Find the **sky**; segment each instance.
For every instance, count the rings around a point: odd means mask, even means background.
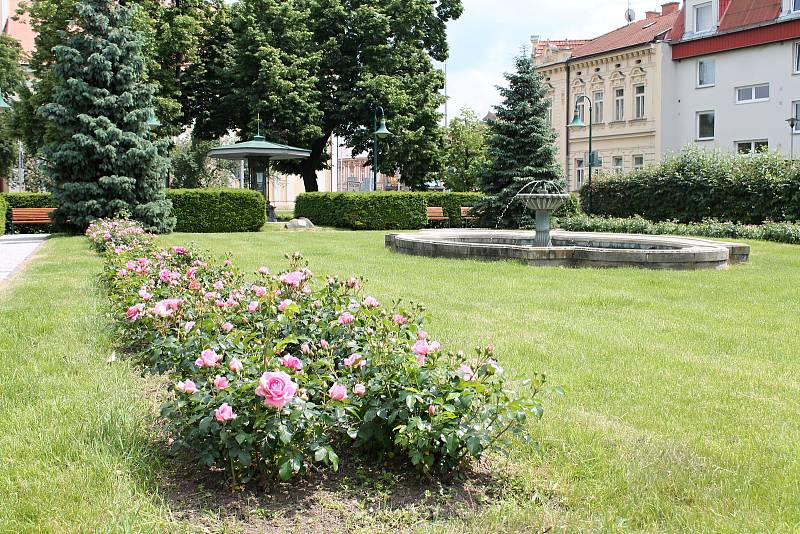
[[[448,98],[448,116],[455,116],[463,106],[471,108],[483,117],[499,99],[496,86],[504,82],[503,73],[512,69],[513,57],[529,44],[531,35],[539,35],[541,39],[591,39],[626,24],[624,16],[628,6],[628,0],[463,0],[464,15],[448,24],[448,39],[450,47],[450,58],[447,62]],[[643,18],[646,10],[660,10],[660,5],[669,0],[630,0],[630,6],[636,13],[637,19]]]

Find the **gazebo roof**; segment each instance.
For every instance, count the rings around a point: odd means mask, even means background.
[[[226,145],[214,148],[208,152],[208,156],[212,158],[232,160],[241,160],[251,158],[264,158],[272,160],[281,160],[304,159],[310,157],[310,150],[303,149],[282,144],[267,142],[263,136],[255,135],[252,140],[231,145]]]

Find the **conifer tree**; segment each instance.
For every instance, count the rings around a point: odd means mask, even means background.
[[[97,217],[129,216],[140,221],[151,230],[165,232],[174,228],[175,220],[170,214],[171,207],[162,190],[169,162],[164,156],[166,144],[154,142],[147,123],[152,111],[152,87],[144,83],[146,59],[143,53],[143,38],[131,26],[136,6],[122,4],[117,0],[82,0],[76,6],[77,15],[63,44],[54,48],[55,60],[51,73],[54,84],[52,101],[39,109],[53,133],[43,153],[47,172],[53,182],[53,195],[58,207],[55,214],[55,222],[69,229],[81,230]]]
[[[499,88],[503,103],[496,107],[497,118],[489,124],[488,154],[489,164],[480,177],[481,189],[487,196],[476,207],[481,214],[481,224],[492,227],[513,228],[533,224],[534,214],[528,213],[523,203],[513,198],[521,189],[532,181],[538,181],[538,185],[530,185],[524,192],[553,192],[564,187],[562,172],[556,160],[555,134],[548,120],[549,103],[539,75],[535,72],[533,62],[526,53],[515,59],[516,72],[504,74],[509,86]]]

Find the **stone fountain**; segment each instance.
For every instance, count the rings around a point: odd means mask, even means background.
[[[532,193],[530,194],[521,194],[517,195],[525,204],[528,209],[535,211],[535,229],[534,246],[541,247],[548,247],[552,245],[550,231],[551,233],[551,219],[552,213],[562,206],[569,198],[569,194],[558,193],[554,194],[548,193]]]

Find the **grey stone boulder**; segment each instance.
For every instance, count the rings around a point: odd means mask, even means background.
[[[290,230],[313,229],[314,225],[310,220],[304,217],[293,219],[286,224],[285,228]]]

